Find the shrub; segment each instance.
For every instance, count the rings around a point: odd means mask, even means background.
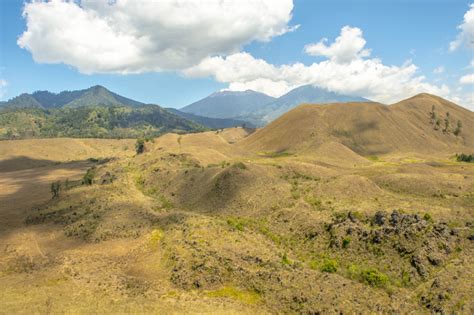
[[[53,199],[58,198],[61,190],[61,183],[60,181],[56,181],[51,184],[51,189],[52,197]]]
[[[88,170],[87,171],[83,178],[83,184],[88,185],[92,185],[94,180],[95,174],[95,170],[96,169],[92,168]]]
[[[281,264],[282,263],[284,265],[292,265],[292,261],[288,258],[287,253],[284,253],[282,256]]]
[[[246,223],[244,219],[238,218],[230,218],[228,219],[227,220],[227,224],[231,226],[234,229],[239,231],[243,231],[245,227]]]
[[[338,268],[338,264],[336,260],[332,259],[325,259],[320,268],[322,272],[332,273],[336,272]]]
[[[143,139],[137,139],[135,146],[136,152],[138,154],[142,154],[144,152],[145,146],[145,140]]]
[[[360,275],[363,282],[372,286],[379,287],[383,287],[388,283],[389,279],[389,277],[385,274],[381,272],[374,268],[370,268],[362,270]]]
[[[473,163],[474,161],[474,154],[466,154],[462,153],[460,154],[456,154],[456,160],[459,162],[464,162]]]
[[[342,247],[344,248],[348,248],[351,240],[349,237],[347,237],[343,239],[342,243]]]

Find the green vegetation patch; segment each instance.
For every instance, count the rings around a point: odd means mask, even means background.
[[[207,291],[207,296],[215,298],[230,298],[241,302],[247,304],[254,304],[258,303],[261,299],[260,294],[254,291],[244,290],[231,286],[227,286],[213,291]]]
[[[474,163],[474,154],[466,154],[462,153],[460,154],[456,154],[456,160],[459,162],[463,162]]]

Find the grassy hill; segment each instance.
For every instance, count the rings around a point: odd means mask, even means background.
[[[244,148],[255,152],[262,151],[280,152],[287,151],[291,152],[312,151],[322,144],[331,141],[339,143],[362,155],[377,155],[398,152],[422,152],[427,153],[448,152],[452,153],[465,150],[471,151],[474,146],[474,113],[455,104],[435,96],[425,94],[421,94],[393,105],[388,106],[377,103],[347,103],[320,105],[302,105],[282,116],[246,139],[241,144]],[[436,115],[439,119],[439,125],[431,118],[433,106]],[[462,126],[457,133],[456,128],[459,120]],[[447,118],[449,126],[445,128]]]

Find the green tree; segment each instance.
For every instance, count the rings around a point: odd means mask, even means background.
[[[450,124],[450,113],[448,112],[447,111],[446,116],[444,120],[444,130],[442,131],[446,132],[449,132]]]
[[[135,146],[136,152],[138,154],[142,154],[144,152],[145,148],[145,140],[143,139],[137,139]]]
[[[56,181],[51,184],[51,188],[52,198],[54,199],[59,197],[61,189],[61,183],[60,181]]]
[[[435,105],[432,105],[432,109],[430,113],[430,122],[431,124],[435,124],[437,119],[437,116],[435,112]]]
[[[461,132],[462,128],[462,123],[459,119],[457,122],[456,129],[455,128],[454,133],[457,137]]]

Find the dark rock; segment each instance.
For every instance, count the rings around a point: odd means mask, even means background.
[[[396,210],[392,212],[390,220],[390,224],[394,226],[397,225],[400,220],[400,218],[401,218],[399,213]]]
[[[384,225],[385,221],[385,215],[382,211],[378,211],[374,216],[374,223],[379,226]]]
[[[422,278],[426,278],[427,274],[427,272],[425,266],[423,265],[422,258],[418,255],[416,255],[412,257],[411,262],[412,266],[416,269],[418,273]]]

